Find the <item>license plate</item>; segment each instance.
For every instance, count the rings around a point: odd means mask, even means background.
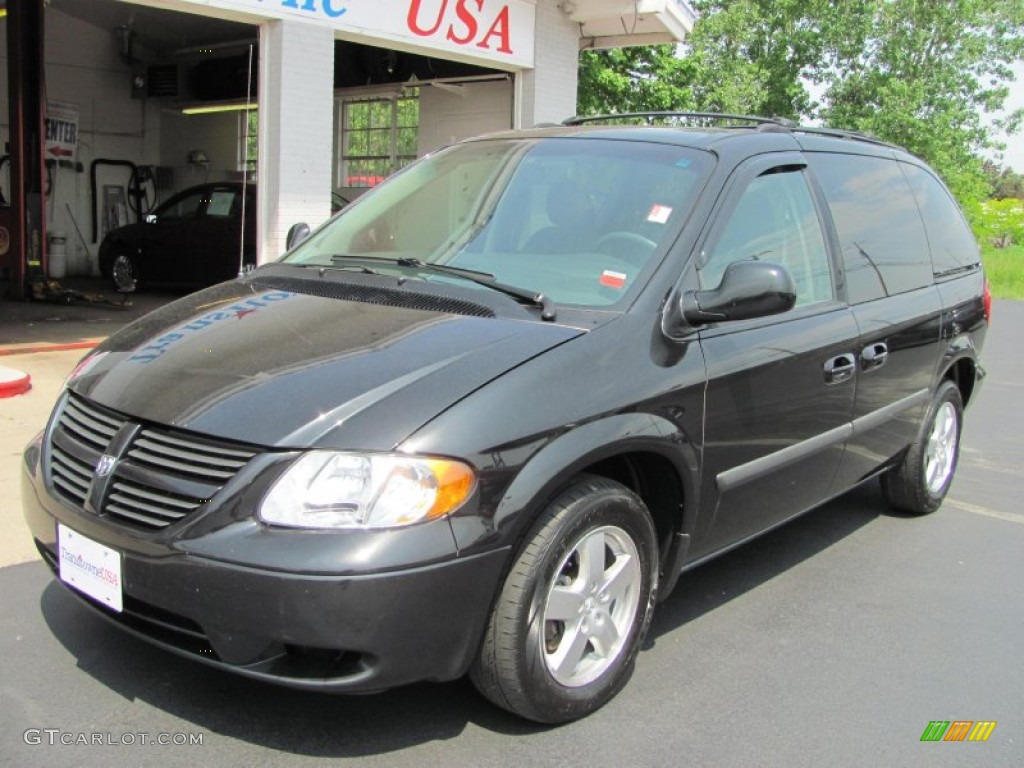
[[[118,612],[122,612],[122,577],[121,558],[120,553],[58,523],[58,548],[59,576],[62,581],[97,601]]]

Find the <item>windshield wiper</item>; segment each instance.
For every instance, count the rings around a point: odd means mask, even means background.
[[[455,276],[494,290],[526,303],[531,304],[540,308],[542,320],[550,321],[555,319],[556,311],[554,302],[542,293],[502,283],[496,280],[494,275],[483,271],[426,262],[416,258],[404,257],[394,260],[400,266],[414,268],[426,271]]]
[[[941,271],[934,274],[934,277],[938,278],[942,278],[958,274],[977,270],[981,267],[981,263],[975,262],[977,263],[966,264]]]
[[[380,274],[375,270],[367,266],[358,264],[350,265],[334,266],[328,267],[323,265],[311,264],[304,264],[305,267],[320,269],[321,277],[326,269],[348,269],[357,271],[363,274],[368,274],[375,275]],[[331,257],[332,263],[350,258],[360,258],[343,255],[336,255]]]
[[[539,307],[541,311],[541,319],[546,321],[555,320],[556,310],[554,302],[542,293],[498,282],[493,274],[477,270],[431,263],[412,257],[403,257],[395,259],[347,254],[333,254],[330,259],[333,263],[349,260],[385,261],[405,267],[458,277],[507,295],[520,301]]]

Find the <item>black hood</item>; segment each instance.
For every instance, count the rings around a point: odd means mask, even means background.
[[[138,419],[259,445],[389,450],[423,424],[493,378],[580,333],[577,329],[541,322],[500,317],[476,317],[424,308],[430,301],[398,306],[316,296],[240,279],[188,296],[131,324],[107,340],[96,352],[96,359],[71,381],[70,388],[105,406]]]

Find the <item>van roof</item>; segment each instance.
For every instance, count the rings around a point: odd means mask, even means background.
[[[586,137],[666,143],[711,150],[726,144],[754,145],[749,147],[752,152],[786,148],[828,150],[892,156],[893,152],[903,153],[907,158],[911,157],[907,150],[866,133],[815,126],[803,126],[786,119],[704,112],[639,112],[569,118],[559,124],[543,124],[531,129],[490,134],[487,138],[540,137]]]

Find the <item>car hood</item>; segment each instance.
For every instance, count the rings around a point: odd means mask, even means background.
[[[261,289],[241,279],[193,294],[142,318],[111,337],[71,377],[68,387],[104,406],[135,418],[234,440],[276,447],[326,447],[389,451],[419,427],[485,383],[529,359],[582,333],[577,329],[529,320],[472,316],[309,295],[289,290]]]

